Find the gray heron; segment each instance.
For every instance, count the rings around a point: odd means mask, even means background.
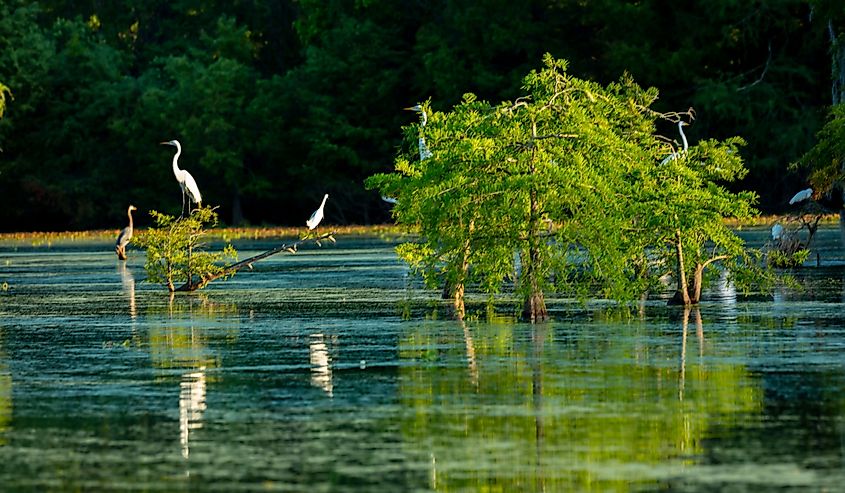
[[[115,251],[120,260],[127,260],[125,249],[133,235],[133,221],[132,212],[138,209],[133,205],[129,205],[127,212],[129,223],[118,235],[115,245]]]

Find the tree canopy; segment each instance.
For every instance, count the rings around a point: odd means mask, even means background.
[[[156,143],[176,138],[185,145],[181,165],[191,171],[225,222],[301,224],[315,198],[331,192],[334,204],[326,213],[330,221],[368,223],[386,221],[390,209],[361,185],[364,177],[389,169],[402,137],[399,127],[410,120],[400,109],[430,98],[430,108],[441,109],[460,103],[463,93],[474,92],[479,100],[508,101],[520,96],[522,78],[546,52],[570,62],[573,76],[605,85],[627,71],[641,84],[662,88],[654,109],[665,112],[695,106],[699,116],[688,130],[691,142],[742,135],[747,144],[741,151],[750,171],[739,186],[757,191],[764,210],[781,208],[803,178],[784,169],[813,146],[831,95],[831,32],[840,33],[844,14],[838,2],[799,0],[751,3],[728,0],[670,6],[658,0],[631,3],[618,0],[517,2],[445,0],[412,3],[384,0],[197,2],[190,0],[139,3],[48,0],[39,3],[11,0],[0,5],[0,79],[16,97],[0,122],[0,185],[13,205],[0,211],[0,230],[106,227],[119,223],[127,203],[172,214],[180,204],[166,154]],[[658,122],[658,132],[671,132],[671,122]]]

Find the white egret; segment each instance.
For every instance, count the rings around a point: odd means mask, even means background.
[[[792,205],[796,203],[804,201],[812,197],[813,191],[811,187],[806,189],[802,190],[797,193],[790,199],[789,204]]]
[[[425,127],[427,123],[427,115],[425,111],[421,105],[418,104],[412,107],[406,108],[404,110],[414,111],[421,114],[421,121],[420,125],[421,129],[420,135],[418,140],[418,144],[420,160],[423,161],[431,157],[432,153],[428,149],[426,145],[424,137],[422,135],[422,127]]]
[[[179,184],[182,191],[182,215],[184,215],[185,203],[185,198],[186,194],[192,202],[196,203],[199,209],[201,206],[202,198],[198,187],[195,180],[189,172],[178,167],[178,159],[181,153],[181,144],[176,140],[172,140],[167,142],[161,142],[162,145],[169,145],[177,147],[177,151],[173,158],[172,165],[174,174]]]
[[[664,158],[661,162],[661,164],[665,164],[670,161],[678,158],[685,154],[688,150],[688,141],[683,130],[683,126],[688,126],[689,124],[683,121],[679,120],[678,123],[678,129],[681,136],[682,141],[683,145],[683,150],[679,153],[674,151],[669,155]]]
[[[782,239],[784,234],[784,229],[782,225],[778,223],[774,224],[771,230],[772,239],[777,241]]]
[[[138,209],[133,205],[129,205],[127,212],[129,223],[118,235],[115,246],[115,250],[120,260],[127,260],[125,249],[133,235],[133,221],[132,212]]]
[[[323,198],[322,202],[318,209],[314,212],[306,222],[309,230],[312,230],[316,228],[324,217],[324,207],[329,195],[325,194]]]

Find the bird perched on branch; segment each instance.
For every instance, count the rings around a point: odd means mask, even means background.
[[[324,207],[329,195],[325,194],[323,198],[322,202],[318,209],[314,212],[306,222],[309,230],[312,230],[316,228],[322,220],[324,216]]]
[[[132,212],[138,209],[133,205],[129,205],[127,212],[129,223],[118,235],[115,246],[115,252],[120,260],[127,260],[125,249],[133,235],[133,221]]]
[[[181,153],[181,144],[176,140],[172,140],[167,142],[161,142],[162,145],[168,145],[175,146],[177,151],[173,158],[172,165],[174,174],[179,184],[182,191],[182,216],[184,215],[185,205],[185,196],[187,195],[191,202],[196,203],[198,208],[201,208],[202,198],[198,187],[195,180],[189,172],[178,167],[178,159]],[[190,212],[190,202],[189,204],[189,214]]]
[[[790,199],[789,204],[792,205],[806,200],[812,197],[813,193],[813,188],[808,188],[803,190],[802,190],[797,193]]]

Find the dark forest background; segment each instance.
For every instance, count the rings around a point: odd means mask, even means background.
[[[390,169],[403,137],[402,126],[417,122],[417,115],[401,109],[430,98],[435,109],[446,110],[469,91],[494,102],[518,98],[522,76],[539,67],[544,53],[569,60],[572,75],[607,83],[629,71],[638,83],[660,89],[659,111],[696,109],[697,119],[686,131],[691,141],[740,135],[749,142],[743,153],[751,172],[739,187],[758,192],[762,211],[780,212],[789,197],[804,186],[804,176],[787,168],[812,146],[831,102],[831,42],[845,20],[845,8],[839,1],[661,0],[549,0],[545,1],[463,0],[400,1],[392,0],[150,0],[146,1],[46,0],[39,3],[5,0],[0,5],[0,79],[14,95],[0,124],[0,230],[78,229],[122,226],[130,202],[142,209],[139,219],[144,224],[149,208],[176,214],[182,202],[171,168],[173,148],[157,144],[175,138],[184,145],[180,165],[194,174],[207,204],[218,205],[226,224],[302,224],[327,191],[331,196],[325,212],[330,223],[377,223],[389,220],[389,206],[361,183],[366,176]],[[677,139],[676,129],[668,123],[660,132]]]

